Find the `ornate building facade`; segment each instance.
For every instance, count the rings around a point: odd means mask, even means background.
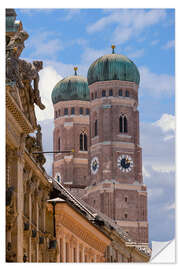
[[[88,71],[87,82],[84,84],[85,79],[79,76],[71,76],[64,79],[57,84],[53,90],[52,97],[55,113],[54,150],[58,150],[57,143],[59,138],[56,134],[56,130],[59,129],[60,135],[64,135],[64,129],[68,130],[59,150],[69,150],[73,149],[74,153],[66,157],[67,161],[71,159],[72,165],[68,166],[61,162],[61,154],[57,154],[54,159],[54,178],[57,173],[62,174],[61,182],[70,188],[72,192],[77,194],[87,203],[116,221],[119,226],[124,229],[135,242],[139,243],[148,244],[147,198],[147,194],[146,187],[143,183],[142,172],[142,152],[139,142],[139,125],[138,98],[138,90],[140,78],[139,72],[136,66],[131,60],[124,56],[114,52],[115,46],[112,46],[112,54],[106,55],[99,58],[93,62]],[[87,96],[82,95],[84,88],[84,93],[88,93],[87,88],[89,88],[90,102],[89,100],[90,113],[86,126],[84,122],[81,127],[83,117],[80,115],[78,127],[78,131],[72,121],[72,116],[70,114],[57,114],[58,110],[62,111],[71,104],[76,104],[80,107],[79,102],[87,103]],[[70,173],[72,166],[76,166],[76,162],[75,155],[80,157],[78,170],[80,175],[73,173],[66,183],[66,177],[62,177],[67,173]],[[83,141],[83,130],[90,130],[86,134],[87,147],[82,147]],[[70,185],[80,180],[81,186]],[[88,169],[83,166],[84,161],[88,165]],[[72,145],[73,139],[77,142]],[[59,124],[63,122],[64,128]],[[69,123],[64,124],[64,119]]]

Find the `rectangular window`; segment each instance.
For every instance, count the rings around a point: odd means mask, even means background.
[[[122,96],[122,89],[119,89],[119,96]]]
[[[74,111],[75,111],[73,106],[71,109],[71,115],[74,115]]]
[[[89,115],[89,108],[86,108],[86,115]]]
[[[84,108],[80,107],[80,115],[84,114],[83,113],[83,109]]]
[[[109,96],[113,96],[113,90],[111,88],[109,91]]]
[[[68,108],[64,108],[64,115],[68,115]]]
[[[105,97],[106,95],[106,91],[104,90],[102,90],[102,97]]]
[[[125,95],[127,97],[129,97],[129,92],[130,91],[126,90]]]

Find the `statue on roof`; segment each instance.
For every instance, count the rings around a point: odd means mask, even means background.
[[[33,63],[30,63],[24,60],[19,59],[20,67],[20,71],[22,78],[22,80],[30,82],[27,84],[29,84],[30,92],[31,104],[35,104],[34,103],[42,110],[45,109],[45,106],[41,101],[39,89],[39,72],[43,67],[43,62],[41,61],[33,61]],[[33,83],[33,88],[32,85],[32,81]]]
[[[16,83],[19,88],[23,88],[24,86],[21,76],[19,66],[19,57],[24,47],[24,42],[29,36],[26,31],[22,30],[15,34],[15,36],[11,37],[6,47],[6,82],[12,82]]]

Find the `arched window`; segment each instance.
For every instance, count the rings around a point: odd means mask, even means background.
[[[125,95],[127,97],[129,97],[129,92],[130,91],[126,90]]]
[[[95,120],[95,124],[94,128],[95,132],[94,131],[94,136],[97,136],[98,134],[98,124],[97,120]]]
[[[94,94],[92,92],[91,97],[92,101],[94,98]]]
[[[80,136],[80,151],[87,151],[87,147],[88,149],[87,144],[87,134],[85,133],[81,133]]]
[[[81,132],[80,137],[80,151],[83,151],[83,134]]]
[[[127,133],[128,131],[128,123],[127,118],[128,117],[124,116],[121,115],[119,119],[119,132],[122,133]]]
[[[123,131],[123,125],[122,127],[123,121],[122,116],[120,116],[119,121],[119,130],[121,134]]]
[[[89,115],[89,108],[86,108],[86,115]]]
[[[97,92],[95,92],[95,100],[97,97]]]
[[[60,151],[60,136],[58,139],[58,151]]]
[[[111,88],[109,91],[109,96],[113,96],[113,90]]]
[[[84,134],[84,151],[87,151],[87,136],[88,135]]]
[[[106,91],[104,90],[102,90],[102,97],[105,97],[106,95]]]
[[[128,132],[127,123],[127,119],[125,115],[124,120],[124,133],[127,133]]]

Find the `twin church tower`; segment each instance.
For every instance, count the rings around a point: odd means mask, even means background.
[[[74,68],[75,72],[74,76],[67,77],[57,83],[52,92],[52,100],[54,107],[54,151],[59,153],[54,153],[53,170],[53,176],[64,185],[69,188],[91,206],[113,219],[136,242],[141,243],[148,243],[147,199],[146,187],[143,183],[142,170],[142,152],[139,142],[139,113],[137,109],[138,105],[138,90],[140,79],[139,71],[136,66],[131,60],[124,56],[114,52],[115,46],[112,46],[112,54],[104,55],[92,63],[88,71],[87,80],[77,74],[77,68]]]

